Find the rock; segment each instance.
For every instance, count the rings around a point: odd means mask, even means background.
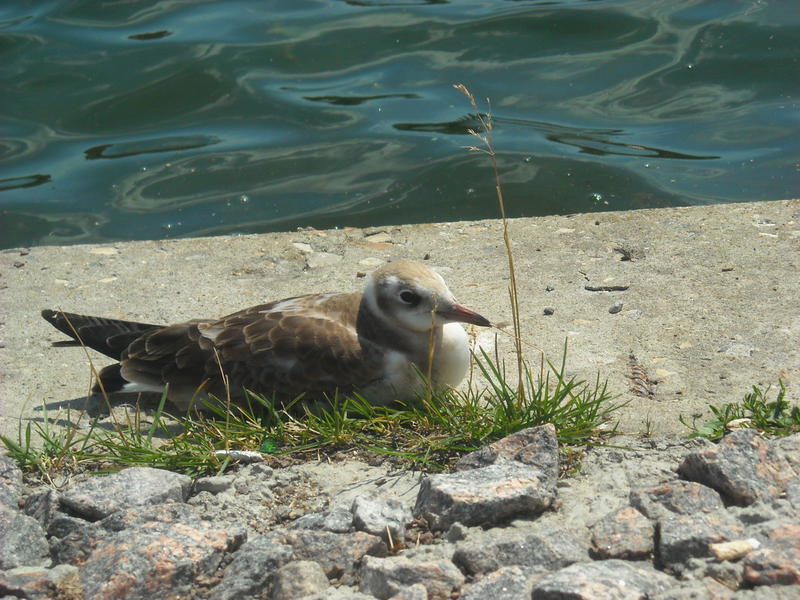
[[[199,579],[210,577],[219,567],[225,554],[238,548],[244,540],[243,532],[218,529],[208,521],[190,520],[191,512],[181,510],[172,512],[159,506],[148,510],[139,508],[113,514],[101,525],[111,533],[99,541],[81,569],[80,578],[87,599],[118,598],[149,600],[161,597],[175,597],[188,594]],[[177,505],[182,509],[189,508],[184,505]]]
[[[744,561],[744,577],[747,582],[754,585],[800,585],[800,525],[792,524],[785,524],[778,527],[771,532],[768,539],[761,548],[748,554]]]
[[[632,490],[630,494],[630,504],[651,520],[655,520],[676,514],[691,515],[702,512],[707,513],[722,509],[724,509],[724,504],[719,494],[711,488],[696,482],[676,480],[661,484],[657,486]]]
[[[6,455],[0,455],[0,505],[4,505],[14,509],[18,508],[23,491],[23,482],[22,473],[14,460]]]
[[[10,508],[4,504],[0,504],[0,569],[12,569],[23,566],[36,567],[47,567],[51,566],[50,548],[44,531],[38,522],[33,518],[23,514],[18,510]]]
[[[657,593],[668,590],[673,584],[672,578],[643,563],[634,564],[616,559],[577,563],[543,577],[535,584],[532,596],[533,600],[562,600],[566,598],[573,600],[595,600],[600,598],[627,599],[636,600],[648,598]]]
[[[555,428],[551,423],[536,427],[528,428],[507,436],[481,449],[462,456],[456,463],[456,470],[465,470],[483,467],[500,462],[516,461],[525,464],[537,467],[543,471],[557,478],[559,469],[558,441]]]
[[[701,513],[694,515],[675,515],[658,521],[659,534],[657,548],[657,560],[665,567],[678,572],[688,568],[688,563],[691,558],[712,557],[710,544],[734,540],[743,537],[744,531],[743,527],[723,510],[713,513]]]
[[[291,547],[277,543],[272,539],[262,535],[249,540],[236,551],[231,562],[227,567],[224,572],[222,581],[214,588],[209,596],[209,600],[234,600],[256,597],[271,584],[274,574],[284,565],[291,561],[293,552]]]
[[[391,597],[389,600],[428,600],[428,595],[426,587],[420,582],[400,591]]]
[[[465,585],[462,589],[458,600],[518,600],[524,598],[531,598],[533,583],[536,578],[530,571],[518,566],[510,566],[501,568],[483,577],[476,582]]]
[[[611,307],[609,307],[608,312],[611,314],[615,314],[620,313],[623,307],[623,302],[619,300],[617,300],[612,303]]]
[[[353,527],[353,514],[350,509],[342,505],[335,505],[332,509],[324,513],[310,513],[301,517],[292,523],[290,527],[293,529],[312,529],[329,531],[335,533],[346,533],[352,531]]]
[[[392,548],[405,539],[405,525],[413,519],[412,512],[396,499],[387,499],[371,497],[358,497],[353,501],[352,510],[352,523],[357,530],[381,537],[388,547]]]
[[[78,568],[67,565],[57,565],[51,569],[27,566],[19,567],[5,571],[0,571],[0,597],[25,598],[32,600],[50,600],[56,598],[67,600],[83,598],[83,594],[78,575]]]
[[[330,585],[324,571],[318,563],[311,561],[293,561],[279,568],[275,574],[272,592],[270,596],[270,600],[294,600],[300,597],[317,593],[327,589]]]
[[[315,560],[321,565],[327,577],[331,579],[340,577],[346,573],[352,572],[365,556],[385,556],[387,552],[386,546],[380,538],[363,532],[358,532],[346,534],[336,534],[323,531],[301,530],[284,530],[265,535],[275,543],[283,545],[292,549],[292,560]]]
[[[373,595],[381,600],[385,600],[417,583],[424,585],[430,600],[449,600],[453,591],[458,589],[464,583],[464,576],[451,561],[443,559],[424,562],[417,562],[401,556],[390,558],[366,557],[361,570],[360,590]]]
[[[234,482],[235,478],[233,475],[223,475],[221,476],[217,476],[203,477],[198,479],[194,482],[193,491],[194,493],[198,493],[204,491],[208,492],[212,494],[217,494],[226,491],[231,488]]]
[[[740,505],[748,505],[760,499],[777,497],[785,490],[788,483],[800,473],[795,472],[793,465],[786,457],[781,445],[775,445],[771,448],[770,444],[753,429],[740,429],[725,436],[719,444],[710,448],[689,454],[680,466],[678,472],[681,477],[704,484],[717,490],[728,503]]]
[[[60,505],[58,492],[48,487],[44,487],[34,491],[26,497],[23,512],[29,516],[35,518],[44,529],[47,530],[51,522],[56,516]]]
[[[550,470],[546,471],[514,461],[494,464],[485,467],[449,474],[428,476],[422,482],[414,510],[415,516],[425,518],[432,530],[447,530],[455,521],[466,525],[494,525],[512,518],[535,516],[549,507],[555,498],[556,490],[556,479]]]
[[[95,476],[73,486],[65,491],[60,498],[61,505],[79,516],[93,521],[102,519],[117,511],[132,507],[153,505],[169,502],[182,502],[187,498],[192,479],[184,475],[164,470],[145,467],[131,467],[105,477]]]
[[[592,542],[596,556],[603,559],[615,558],[636,560],[648,557],[654,549],[655,526],[649,519],[633,507],[623,507],[603,518],[592,527]]]
[[[49,538],[51,554],[54,560],[59,563],[64,563],[81,567],[99,542],[108,533],[96,523],[91,523],[79,518],[57,513],[51,521],[47,531]]]
[[[371,595],[361,593],[353,588],[345,586],[342,586],[337,588],[331,587],[322,592],[305,596],[297,600],[375,600],[375,597]]]
[[[466,575],[477,576],[495,571],[501,567],[518,566],[529,568],[538,573],[556,570],[576,562],[589,560],[589,551],[588,542],[582,540],[571,531],[567,529],[553,531],[546,527],[522,529],[494,529],[469,536],[466,541],[457,543],[452,560]]]
[[[651,596],[651,600],[729,600],[733,598],[731,589],[714,580],[709,577],[702,578],[704,579],[677,583],[678,584],[663,592],[658,592]]]

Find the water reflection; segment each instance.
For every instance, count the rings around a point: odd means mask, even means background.
[[[490,97],[501,174],[512,216],[780,198],[795,195],[800,185],[798,115],[800,14],[791,3],[621,0],[544,2],[383,0],[352,2],[239,0],[236,4],[214,1],[152,0],[104,3],[79,0],[67,3],[5,3],[0,23],[3,99],[0,199],[4,228],[21,232],[15,243],[158,237],[216,232],[412,222],[496,216],[491,169],[481,156],[463,152],[470,130],[480,131],[480,122],[451,84],[465,82],[480,100]]]
[[[105,144],[87,149],[85,153],[86,160],[121,158],[147,154],[182,151],[200,148],[220,143],[220,139],[213,136],[173,136],[168,137],[145,140]]]
[[[50,175],[42,174],[35,174],[26,176],[0,179],[0,191],[33,187],[41,185],[48,182],[52,179]]]

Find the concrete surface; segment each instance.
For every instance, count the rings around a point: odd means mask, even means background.
[[[800,375],[800,200],[648,210],[512,220],[510,226],[518,270],[524,338],[531,363],[538,364],[540,350],[551,360],[559,360],[565,339],[569,340],[568,370],[591,380],[598,372],[629,406],[620,414],[622,430],[636,434],[650,421],[656,434],[683,433],[678,417],[706,411],[707,404],[739,400],[754,384],[773,385],[782,377],[797,402]],[[51,418],[86,394],[91,382],[89,362],[83,349],[50,347],[64,337],[38,316],[46,308],[159,323],[223,315],[256,303],[309,292],[359,290],[364,280],[358,276],[390,258],[425,258],[442,273],[459,300],[496,322],[510,321],[507,268],[499,221],[484,221],[325,231],[304,231],[259,235],[6,250],[0,253],[0,433],[15,435],[21,418],[43,418],[42,404],[47,404]],[[498,335],[500,354],[513,364],[511,339]],[[482,330],[477,340],[491,351],[496,332]],[[97,368],[110,361],[90,353]]]

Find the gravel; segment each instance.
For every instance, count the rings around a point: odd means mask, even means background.
[[[432,475],[397,473],[351,461],[274,467],[256,463],[193,481],[165,470],[136,467],[108,476],[80,476],[56,489],[28,486],[11,460],[0,456],[0,599],[154,598],[304,600],[476,600],[636,598],[654,600],[800,598],[800,434],[779,440],[767,440],[751,430],[736,430],[716,445],[704,440],[615,439],[615,447],[589,449],[576,474],[558,481],[558,450],[552,426],[518,432],[460,460],[455,473]]]

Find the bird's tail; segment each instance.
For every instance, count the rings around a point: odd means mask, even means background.
[[[53,345],[84,345],[116,360],[120,360],[123,351],[136,339],[145,333],[160,329],[165,326],[75,314],[51,310],[42,310],[42,317],[60,331],[73,339],[69,341],[57,342]]]

